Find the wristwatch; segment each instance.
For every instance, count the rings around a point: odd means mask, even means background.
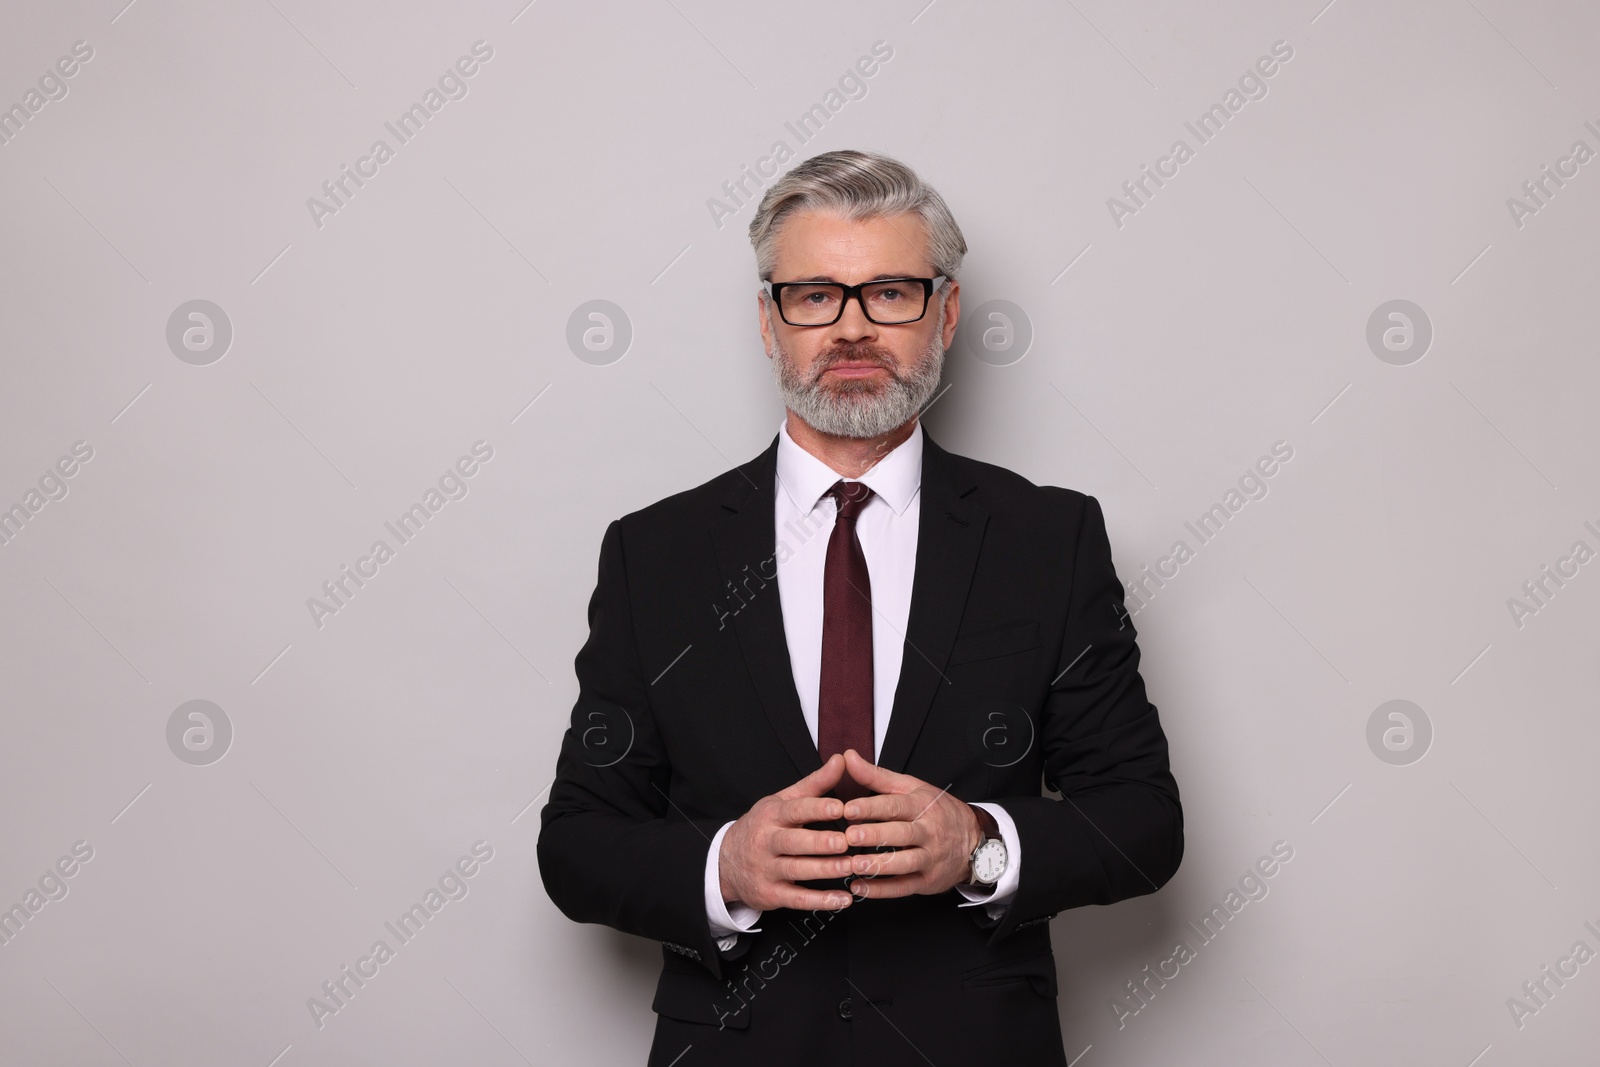
[[[1006,846],[1001,838],[998,825],[992,814],[982,807],[971,805],[978,822],[981,840],[970,855],[970,871],[968,883],[983,887],[993,887],[1000,879],[1006,870],[1008,858]]]

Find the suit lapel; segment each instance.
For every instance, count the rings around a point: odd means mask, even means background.
[[[745,477],[738,478],[722,501],[712,533],[716,556],[722,577],[750,601],[733,617],[732,624],[765,713],[801,777],[819,768],[822,762],[807,726],[795,686],[783,622],[776,572],[775,496],[777,436],[761,455],[740,467]],[[744,594],[745,581],[753,592]]]
[[[933,442],[924,428],[917,557],[901,669],[879,765],[902,772],[941,684],[948,684],[942,671],[957,634],[988,519],[988,511],[970,496],[977,484],[962,475],[951,455]],[[774,520],[777,436],[764,452],[738,469],[745,475],[737,479],[721,502],[712,533],[715,553],[723,579],[739,590],[748,581],[755,593],[731,621],[765,714],[801,776],[816,770],[822,763],[800,706],[791,667],[775,570],[776,538]]]
[[[935,444],[924,429],[917,557],[902,664],[889,725],[878,763],[889,770],[903,772],[940,685],[949,684],[943,672],[962,617],[988,519],[988,510],[970,496],[977,484],[962,475],[950,453]]]

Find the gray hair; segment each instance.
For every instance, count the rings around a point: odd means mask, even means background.
[[[770,282],[776,256],[776,242],[782,224],[791,213],[809,210],[835,211],[856,222],[908,212],[919,215],[927,231],[930,255],[935,272],[956,280],[967,247],[956,221],[941,196],[904,164],[885,155],[857,150],[837,150],[816,155],[795,166],[766,191],[748,228],[761,280]]]

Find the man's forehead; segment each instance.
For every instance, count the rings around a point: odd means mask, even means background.
[[[930,268],[926,227],[921,218],[912,212],[854,220],[835,212],[807,211],[794,213],[783,221],[777,238],[774,278],[810,277],[856,275],[865,271],[867,276],[921,275]]]

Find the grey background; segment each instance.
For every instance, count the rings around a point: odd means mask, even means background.
[[[0,1060],[21,1064],[642,1063],[658,946],[559,916],[536,877],[536,821],[570,709],[601,534],[610,519],[711,477],[765,447],[782,415],[755,327],[748,203],[717,227],[706,202],[781,139],[796,153],[865,146],[905,159],[939,187],[966,231],[965,305],[1010,300],[1029,317],[1031,349],[1006,366],[955,350],[928,428],[946,447],[1100,497],[1123,579],[1153,563],[1278,440],[1294,457],[1138,613],[1145,677],[1170,739],[1189,833],[1183,869],[1160,894],[1054,920],[1066,1050],[1082,1064],[1574,1064],[1594,1061],[1600,964],[1588,964],[1519,1028],[1506,1002],[1600,923],[1594,847],[1597,563],[1585,566],[1519,627],[1506,602],[1581,539],[1599,549],[1594,296],[1600,162],[1591,162],[1519,227],[1506,202],[1600,123],[1596,8],[1576,0],[1189,4],[901,2],[760,6],[727,2],[193,3],[8,3],[0,48],[0,104],[9,107],[81,39],[95,54],[0,152],[0,507],[15,504],[80,440],[94,455],[0,552],[0,906],[15,903],[79,840],[94,853],[0,952]],[[448,905],[319,1030],[305,1004],[479,840],[495,851]],[[320,229],[305,204],[480,39],[494,57]],[[1106,205],[1280,39],[1295,53],[1226,127],[1120,228]],[[339,612],[316,625],[306,604],[480,440],[494,456]],[[1111,1007],[1278,840],[1295,858],[1135,1016]],[[1423,308],[1435,335],[1420,361],[1391,366],[1367,347],[1368,316],[1399,298]],[[234,334],[222,359],[194,366],[167,347],[167,319],[191,299],[222,307]],[[1395,766],[1368,748],[1368,718],[1388,700],[1413,701],[1433,727],[1425,758]],[[599,298],[625,309],[633,340],[609,365],[580,360],[565,341],[572,311]],[[214,701],[233,729],[224,757],[198,766],[168,748],[168,718],[189,700]],[[879,40],[894,53],[807,145],[786,129]]]

